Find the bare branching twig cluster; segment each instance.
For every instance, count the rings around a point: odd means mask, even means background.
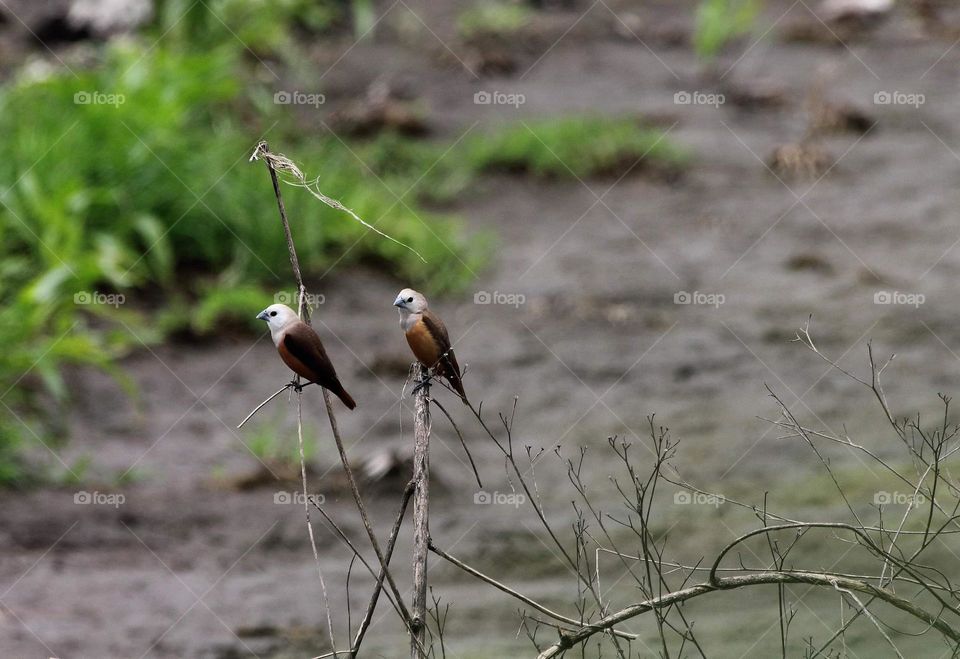
[[[806,325],[798,331],[797,340],[840,374],[864,386],[877,404],[908,466],[904,468],[884,450],[868,448],[848,436],[806,426],[775,391],[769,390],[780,416],[768,421],[783,432],[780,440],[802,440],[831,484],[847,519],[801,520],[770,508],[765,493],[757,503],[741,502],[694,486],[681,478],[673,465],[678,444],[650,417],[647,455],[637,456],[633,445],[611,436],[607,444],[625,476],[611,475],[609,479],[619,498],[619,510],[609,513],[598,506],[601,497],[586,480],[587,451],[583,449],[573,458],[564,457],[559,447],[553,451],[515,450],[513,435],[514,414],[499,417],[499,435],[491,430],[479,411],[471,408],[478,423],[503,454],[511,482],[525,493],[559,560],[577,575],[578,589],[572,597],[576,614],[563,614],[515,590],[431,544],[431,549],[443,559],[521,602],[522,629],[534,645],[539,659],[558,657],[575,648],[586,653],[589,642],[600,634],[617,657],[632,657],[639,636],[619,627],[649,613],[659,648],[644,645],[643,651],[663,657],[708,656],[684,603],[711,593],[761,586],[775,587],[781,655],[796,654],[797,643],[791,644],[790,632],[797,610],[788,586],[804,584],[835,593],[849,614],[842,616],[834,633],[817,644],[806,638],[805,657],[836,656],[836,645],[857,621],[863,619],[897,656],[905,656],[895,644],[896,629],[886,619],[896,610],[917,623],[909,635],[939,634],[951,656],[960,656],[960,590],[945,572],[923,558],[930,548],[960,531],[960,486],[950,473],[948,461],[960,447],[960,428],[950,422],[950,399],[941,395],[943,414],[931,429],[918,417],[898,419],[890,407],[880,379],[891,360],[878,363],[871,345],[868,349],[869,378],[860,378],[822,353],[816,345]],[[711,558],[684,562],[661,530],[666,488],[750,511],[759,524],[725,545]],[[889,501],[881,500],[870,506],[854,499],[828,455],[828,447],[839,447],[885,472],[891,483],[908,494],[906,508],[891,524],[886,518]],[[537,464],[552,452],[561,462],[573,491],[571,533],[562,538],[546,514],[536,480]],[[862,549],[875,571],[848,572],[838,569],[799,565],[795,550],[803,544],[826,547],[832,540],[841,556],[852,546]],[[599,555],[613,555],[641,596],[640,601],[615,608],[600,587]],[[763,562],[750,543],[761,540],[769,558]],[[543,641],[543,629],[551,629],[556,639]],[[756,557],[756,565],[745,563],[743,553]]]

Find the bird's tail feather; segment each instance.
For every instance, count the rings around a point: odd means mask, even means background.
[[[453,376],[447,378],[453,388],[459,395],[463,403],[466,404],[468,403],[464,388],[461,380],[459,376]]]
[[[331,390],[343,403],[347,408],[351,410],[355,409],[356,403],[347,391],[341,386],[335,390]]]

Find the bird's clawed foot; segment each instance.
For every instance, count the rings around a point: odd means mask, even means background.
[[[431,384],[432,375],[426,374],[415,386],[412,391],[412,395],[415,396],[422,390],[429,396],[429,388]]]
[[[296,380],[291,380],[288,384],[288,386],[294,389],[298,393],[302,392],[305,385],[300,383]]]

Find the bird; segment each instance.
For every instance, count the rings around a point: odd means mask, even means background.
[[[316,331],[300,319],[294,310],[283,304],[272,304],[255,317],[266,322],[270,330],[272,339],[284,363],[298,375],[328,390],[339,398],[348,409],[353,410],[356,406],[355,401],[343,387]]]
[[[453,389],[461,398],[464,404],[468,403],[461,378],[461,372],[444,323],[433,313],[429,310],[427,300],[421,293],[409,288],[401,290],[394,302],[400,314],[400,326],[414,355],[421,364],[447,380]]]

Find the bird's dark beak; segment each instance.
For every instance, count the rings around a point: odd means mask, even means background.
[[[256,317],[256,318],[260,320],[267,321],[268,319],[267,311],[265,310],[259,313]]]
[[[399,307],[404,307],[405,303],[403,298],[398,296],[394,303],[393,302],[394,306]]]

